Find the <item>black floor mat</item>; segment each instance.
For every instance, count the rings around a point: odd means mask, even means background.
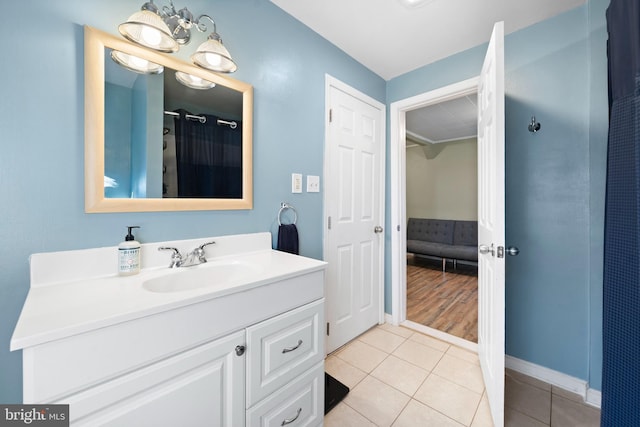
[[[325,372],[325,408],[324,413],[325,415],[339,403],[349,392],[349,388]]]

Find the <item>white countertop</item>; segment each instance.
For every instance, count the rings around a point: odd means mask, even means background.
[[[326,262],[272,250],[270,233],[256,233],[246,235],[214,237],[209,238],[147,244],[142,245],[142,268],[139,274],[132,276],[119,276],[115,273],[117,265],[117,247],[60,252],[31,255],[31,286],[11,341],[11,350],[17,350],[184,306],[243,291],[284,279],[325,269]],[[226,283],[172,292],[155,292],[147,290],[142,284],[147,280],[171,274],[180,274],[188,270],[214,268],[218,263],[240,262],[255,266],[256,270]],[[192,267],[169,269],[170,253],[157,251],[158,246],[175,246],[184,254],[202,243],[215,240],[217,244],[207,248],[207,263]]]

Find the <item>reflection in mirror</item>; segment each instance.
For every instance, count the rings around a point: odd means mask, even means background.
[[[242,93],[165,67],[161,74],[142,74],[131,71],[109,60],[112,53],[106,48],[105,59],[105,182],[105,198],[131,198],[173,197],[188,198],[242,198]]]
[[[154,52],[85,26],[85,162],[86,212],[101,212],[180,210],[251,209],[252,205],[252,141],[252,89],[250,85],[199,68],[164,54]],[[113,61],[111,53],[115,50],[159,64],[165,69],[157,74],[142,74],[131,71]]]

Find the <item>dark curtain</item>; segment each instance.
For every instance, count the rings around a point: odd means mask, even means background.
[[[640,210],[640,2],[636,0],[612,0],[607,11],[609,83],[609,112],[610,116],[608,150],[606,209],[605,220],[605,245],[603,303],[603,373],[601,425],[605,427],[640,426]]]
[[[236,121],[238,125],[234,130],[228,124],[218,124],[216,115],[196,114],[206,118],[204,124],[197,120],[186,118],[186,114],[193,114],[183,110],[177,110],[181,117],[175,119],[176,149],[178,184],[178,198],[242,198],[242,122]]]

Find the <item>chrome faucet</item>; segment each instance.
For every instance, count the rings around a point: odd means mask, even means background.
[[[191,251],[186,257],[181,254],[177,248],[173,247],[159,247],[158,250],[160,251],[165,250],[169,250],[173,251],[171,258],[171,262],[169,268],[187,267],[196,265],[207,262],[204,248],[209,245],[215,244],[215,241],[211,241],[203,244]]]

